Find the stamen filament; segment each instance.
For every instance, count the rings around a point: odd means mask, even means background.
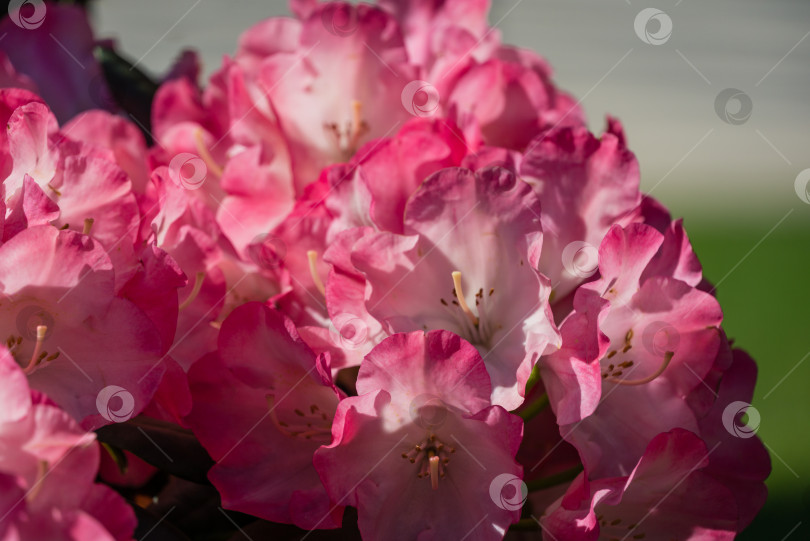
[[[84,235],[89,235],[91,230],[94,223],[94,219],[92,218],[88,218],[84,220],[83,232],[81,233]]]
[[[35,346],[30,360],[23,373],[31,374],[39,362],[39,358],[43,343],[47,333],[47,326],[43,325],[38,325],[36,328],[37,337]]]
[[[309,263],[309,268],[314,284],[321,294],[325,296],[325,287],[317,271],[317,252],[313,250],[307,251],[307,255]]]
[[[198,272],[195,276],[195,282],[192,290],[188,297],[179,305],[179,310],[183,310],[189,306],[197,297],[201,289],[204,280],[205,274],[204,272]]]
[[[453,271],[452,276],[454,284],[456,296],[460,307],[470,320],[473,326],[477,327],[479,323],[478,319],[469,308],[464,297],[461,282],[461,271]]]
[[[644,378],[633,380],[623,380],[612,377],[605,378],[606,380],[616,384],[627,385],[640,385],[648,383],[654,380],[662,374],[666,369],[674,356],[674,352],[669,351],[664,354],[664,360],[655,372]]]
[[[205,163],[208,169],[219,177],[221,177],[223,173],[223,168],[216,162],[206,146],[203,137],[203,133],[201,129],[195,131],[195,142],[197,151],[200,157]]]

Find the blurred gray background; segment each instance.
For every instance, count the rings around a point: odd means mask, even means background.
[[[490,20],[502,33],[504,42],[536,50],[552,63],[558,84],[582,101],[593,131],[601,131],[606,113],[620,117],[642,166],[643,187],[681,213],[698,213],[721,218],[737,216],[760,217],[801,202],[795,195],[794,180],[799,172],[810,166],[810,102],[807,98],[810,78],[810,2],[799,0],[758,1],[754,0],[661,0],[655,3],[631,0],[494,0]],[[219,66],[223,54],[232,54],[240,31],[266,17],[290,14],[285,0],[229,0],[105,0],[95,4],[95,24],[99,37],[115,37],[123,50],[148,71],[162,72],[182,47],[194,47],[201,53],[206,76]],[[634,30],[635,16],[644,8],[657,7],[672,20],[672,33],[666,42],[658,46],[642,42]],[[753,109],[747,121],[736,126],[722,121],[715,111],[715,96],[730,86],[749,95]],[[732,100],[727,109],[733,115],[740,104]],[[655,34],[658,23],[652,20],[646,28]]]

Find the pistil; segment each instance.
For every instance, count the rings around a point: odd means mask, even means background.
[[[316,287],[320,292],[321,294],[325,296],[325,287],[318,273],[317,268],[317,260],[318,256],[317,252],[313,250],[307,251],[307,255],[309,263],[309,268],[311,276]]]
[[[47,332],[47,326],[43,325],[38,325],[36,328],[36,343],[30,360],[24,371],[27,374],[31,374],[39,363],[41,359],[45,357],[46,352],[42,352],[42,348]]]
[[[417,465],[417,478],[429,478],[433,491],[438,489],[439,480],[446,476],[446,469],[450,461],[450,455],[456,452],[455,448],[449,446],[445,446],[442,442],[438,440],[435,434],[431,434],[410,449],[410,451],[401,454],[402,458],[407,460],[412,464]]]
[[[324,129],[331,133],[335,139],[336,145],[343,156],[347,159],[351,157],[357,150],[359,146],[361,138],[367,134],[369,130],[368,124],[363,120],[362,107],[362,103],[357,100],[353,100],[351,104],[352,110],[352,117],[343,128],[334,122],[325,124]]]
[[[205,274],[204,272],[198,272],[195,276],[195,282],[192,290],[188,297],[179,305],[179,310],[183,310],[189,306],[198,296],[202,286],[204,280]]]
[[[431,451],[429,454],[429,466],[431,485],[432,490],[438,490],[439,472],[439,457],[437,456]]]
[[[208,170],[221,177],[223,173],[223,168],[216,162],[205,144],[202,129],[195,130],[194,136],[196,148],[199,155],[205,163]]]
[[[462,310],[470,320],[473,326],[476,327],[479,325],[479,320],[477,316],[475,316],[467,304],[463,293],[461,281],[461,271],[453,271],[452,276],[456,295],[459,305]]]

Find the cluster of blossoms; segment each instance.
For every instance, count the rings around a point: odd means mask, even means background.
[[[722,313],[680,222],[639,189],[639,169],[619,122],[610,117],[602,135],[591,134],[576,101],[555,87],[542,57],[504,44],[487,22],[488,0],[380,0],[378,5],[292,0],[293,18],[272,18],[250,27],[204,88],[198,84],[196,58],[186,54],[154,95],[150,139],[106,98],[101,110],[54,93],[52,72],[31,66],[30,56],[85,20],[80,8],[52,6],[34,30],[6,18],[0,76],[2,206],[0,217],[0,316],[6,341],[0,348],[0,539],[129,539],[136,517],[121,495],[96,481],[100,458],[95,430],[138,416],[194,435],[215,464],[206,472],[225,509],[308,530],[348,528],[346,507],[355,507],[358,533],[366,540],[459,539],[731,539],[751,521],[764,502],[769,459],[760,441],[738,419],[752,396],[757,367],[744,352],[732,348],[721,327]],[[87,64],[82,74],[60,65],[58,77],[105,95],[89,37],[70,41]],[[122,475],[102,469],[100,479],[120,487]],[[156,471],[144,464],[141,485]]]

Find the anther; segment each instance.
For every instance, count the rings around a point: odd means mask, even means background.
[[[662,374],[666,369],[674,356],[674,352],[669,351],[664,354],[664,360],[655,372],[644,378],[633,380],[626,380],[616,379],[615,376],[621,375],[621,371],[614,374],[614,376],[606,379],[610,382],[623,385],[640,385],[648,383],[654,380]]]
[[[94,219],[92,218],[88,218],[84,220],[84,224],[82,234],[85,235],[89,235],[91,230],[94,223]]]

